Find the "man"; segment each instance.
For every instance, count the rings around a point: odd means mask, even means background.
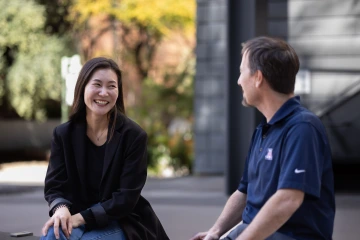
[[[263,121],[256,129],[253,135],[242,178],[238,188],[229,198],[220,216],[208,232],[198,233],[192,240],[216,240],[242,220],[243,224],[239,225],[224,238],[232,240],[291,239],[311,240],[316,239],[332,239],[335,207],[331,153],[324,127],[318,118],[312,113],[300,105],[300,98],[294,96],[295,77],[299,69],[299,59],[293,48],[282,40],[266,37],[258,37],[245,43],[242,52],[242,59],[238,84],[243,89],[243,105],[256,107],[265,117]]]

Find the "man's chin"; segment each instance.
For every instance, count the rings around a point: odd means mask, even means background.
[[[243,99],[242,101],[242,105],[245,107],[251,107],[251,105],[249,105],[247,101],[245,100],[247,99]]]

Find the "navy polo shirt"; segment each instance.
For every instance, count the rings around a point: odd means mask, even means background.
[[[331,152],[324,127],[318,117],[300,105],[300,97],[295,97],[288,100],[275,114],[268,124],[265,119],[256,129],[253,135],[242,178],[237,190],[247,194],[247,202],[243,214],[243,222],[249,224],[269,198],[279,189],[298,189],[305,193],[304,201],[297,211],[291,217],[278,231],[296,239],[332,239],[335,210],[334,189]]]

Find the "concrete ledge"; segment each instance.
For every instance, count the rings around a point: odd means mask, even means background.
[[[22,240],[36,240],[34,239],[38,240],[39,238],[40,237],[33,236],[17,237],[12,237],[11,238],[10,233],[6,232],[0,232],[0,240],[13,240],[17,239]],[[21,232],[20,230],[19,232]]]

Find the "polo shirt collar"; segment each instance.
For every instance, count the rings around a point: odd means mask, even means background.
[[[284,119],[297,108],[300,106],[300,96],[296,96],[292,98],[291,98],[284,103],[271,119],[269,123],[267,124],[271,125],[275,124],[280,121]]]

